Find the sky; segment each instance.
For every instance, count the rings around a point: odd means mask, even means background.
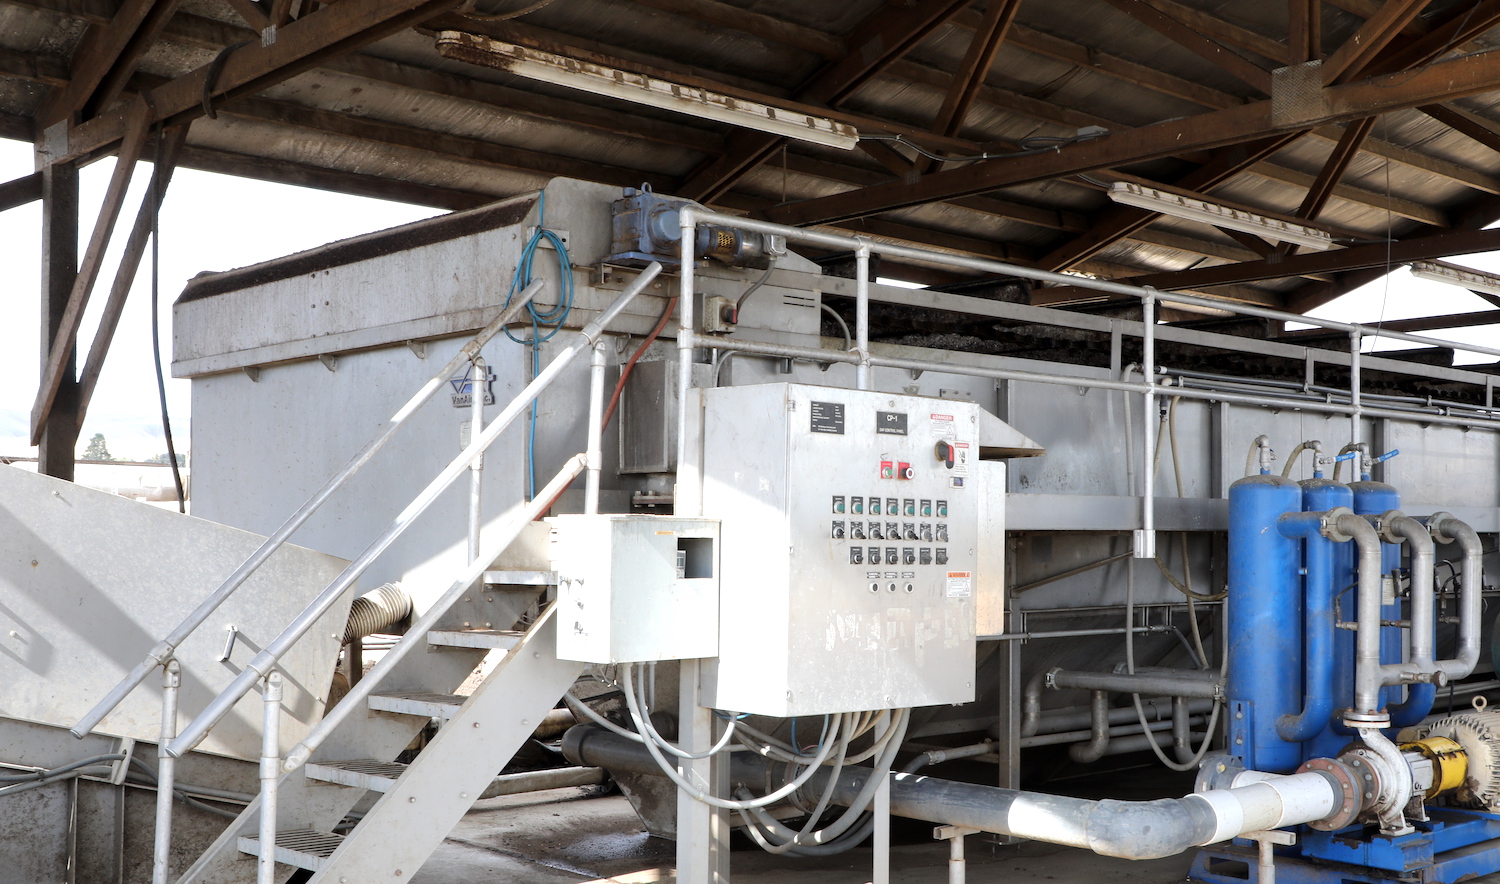
[[[439,210],[184,169],[176,171],[160,214],[160,298],[161,336],[169,412],[177,451],[190,448],[189,381],[171,379],[171,305],[191,277],[202,271],[232,269],[438,214]],[[36,456],[36,449],[29,445],[29,419],[40,375],[40,202],[0,213],[0,290],[5,318],[0,324],[0,456]],[[115,458],[146,459],[165,452],[151,346],[149,253],[137,276],[79,438],[79,453],[95,433],[102,433]],[[86,353],[114,275],[118,254],[144,194],[151,165],[139,163],[113,238],[116,248],[108,253],[80,332],[80,363]],[[80,256],[89,237],[115,161],[108,159],[85,168],[81,173]],[[30,144],[0,139],[0,182],[30,174],[34,168]]]
[[[201,271],[232,269],[438,214],[432,209],[183,169],[177,171],[160,214],[160,286],[162,356],[167,365],[167,396],[177,450],[190,449],[189,381],[170,378],[171,304],[189,279]],[[29,417],[38,382],[40,361],[39,312],[40,203],[0,212],[0,283],[6,319],[0,329],[0,456],[36,456],[28,440]],[[80,437],[80,450],[95,433],[103,433],[115,458],[146,459],[165,452],[151,352],[149,260],[142,264]],[[1463,288],[1414,279],[1403,269],[1313,311],[1315,317],[1365,323],[1493,308]],[[118,250],[138,208],[151,165],[139,164],[114,237],[116,247],[108,254],[80,334],[80,350],[86,353],[118,261]],[[82,170],[81,251],[89,236],[114,162],[106,159]],[[31,147],[24,143],[0,139],[0,182],[29,174],[33,169]],[[1493,346],[1500,342],[1495,325],[1427,334]],[[1453,259],[1452,263],[1500,273],[1500,252]],[[1409,347],[1400,341],[1366,345],[1366,350]],[[1495,361],[1487,357],[1458,353],[1459,363]]]

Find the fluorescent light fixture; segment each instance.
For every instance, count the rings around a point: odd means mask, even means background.
[[[1496,295],[1500,295],[1500,275],[1475,270],[1441,262],[1414,262],[1409,265],[1411,273],[1414,277],[1459,286],[1468,290]]]
[[[1317,250],[1328,250],[1334,246],[1331,234],[1322,230],[1234,208],[1128,182],[1118,181],[1111,186],[1108,197],[1117,202],[1174,217],[1241,231],[1280,242],[1293,243]]]
[[[445,57],[503,70],[512,74],[596,94],[828,146],[849,150],[858,144],[858,131],[848,124],[783,108],[779,108],[695,87],[657,79],[649,76],[463,32],[443,31],[436,40],[439,53]]]

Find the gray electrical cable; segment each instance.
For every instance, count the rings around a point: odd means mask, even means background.
[[[839,719],[835,718],[831,727],[832,732],[825,735],[823,745],[802,774],[779,789],[753,802],[743,802],[721,799],[705,792],[702,788],[687,781],[667,759],[653,740],[645,739],[643,744],[664,774],[694,800],[722,809],[736,810],[773,804],[800,789],[808,782],[833,750],[839,727]],[[628,666],[622,673],[625,698],[633,723],[643,735],[647,729],[635,699],[630,672]]]

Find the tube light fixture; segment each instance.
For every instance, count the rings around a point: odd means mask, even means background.
[[[649,76],[463,32],[443,31],[436,40],[439,53],[445,57],[494,68],[523,77],[738,126],[847,150],[858,144],[858,131],[849,124],[784,108],[779,108],[692,86],[661,80]]]
[[[1459,286],[1468,290],[1496,295],[1500,295],[1500,275],[1440,262],[1413,262],[1409,266],[1412,275],[1417,278]]]
[[[1334,246],[1331,234],[1319,229],[1286,221],[1129,182],[1117,181],[1110,187],[1109,196],[1113,201],[1174,217],[1241,231],[1280,242],[1293,243],[1317,250],[1328,250]]]

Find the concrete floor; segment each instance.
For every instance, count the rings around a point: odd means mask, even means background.
[[[674,881],[674,844],[645,834],[627,800],[617,794],[598,796],[595,789],[566,789],[480,801],[412,880],[412,884],[573,884],[580,882],[613,882],[617,884],[663,884]],[[1146,863],[1116,860],[1073,849],[1037,843],[998,846],[985,843],[984,836],[970,836],[967,847],[968,881],[1019,884],[1062,882],[1165,884],[1184,881],[1191,859],[1188,855]],[[784,858],[767,854],[751,846],[734,852],[731,871],[735,884],[792,884],[803,881],[825,884],[863,884],[870,880],[871,850],[857,849],[838,857],[818,859]],[[908,826],[894,833],[898,844],[892,850],[892,881],[902,884],[944,884],[948,879],[946,842],[920,842],[925,826]]]

